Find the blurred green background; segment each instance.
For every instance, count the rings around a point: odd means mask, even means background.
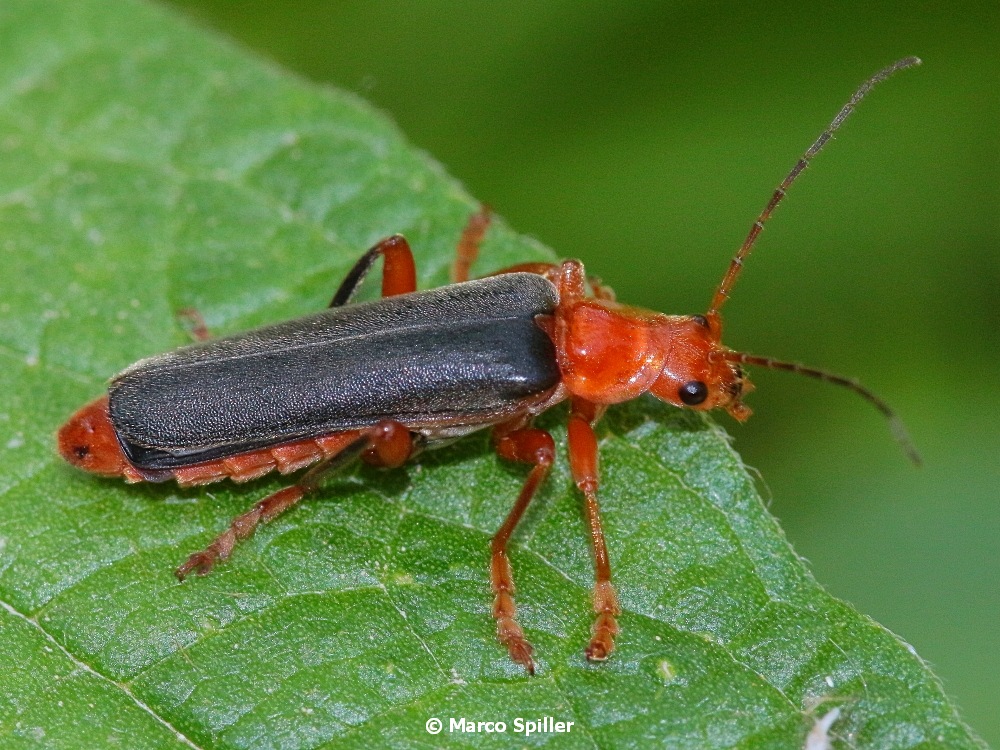
[[[876,90],[791,192],[765,233],[726,312],[728,345],[858,376],[900,410],[925,458],[923,469],[910,467],[875,411],[849,393],[794,375],[755,371],[754,418],[743,427],[720,415],[748,464],[756,468],[791,541],[827,588],[902,636],[934,667],[970,724],[990,742],[1000,746],[1000,572],[1000,445],[997,418],[1000,344],[1000,7],[998,3],[845,2],[814,7],[791,0],[702,4],[635,0],[478,3],[173,0],[173,4],[308,78],[355,90],[388,112],[409,136],[519,230],[536,236],[564,256],[579,257],[616,289],[621,300],[667,312],[702,313],[730,257],[775,186],[865,76],[897,58],[915,53],[925,62]]]

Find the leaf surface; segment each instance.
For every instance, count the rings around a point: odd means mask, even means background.
[[[352,95],[308,86],[156,8],[133,0],[21,1],[0,8],[0,219],[4,274],[0,281],[0,630],[0,740],[4,747],[334,747],[528,743],[567,747],[801,747],[813,723],[835,705],[843,712],[830,731],[844,747],[979,747],[932,674],[905,643],[823,591],[787,544],[722,432],[708,420],[643,400],[613,410],[601,426],[604,524],[624,609],[618,651],[605,665],[586,663],[592,569],[580,501],[562,461],[520,527],[512,553],[522,622],[537,650],[539,675],[528,679],[495,641],[487,574],[489,540],[524,482],[524,468],[498,462],[483,435],[426,455],[403,472],[348,471],[314,499],[263,528],[211,576],[178,584],[171,571],[257,499],[281,486],[282,479],[182,490],[173,485],[135,486],[86,476],[64,465],[54,453],[53,432],[75,408],[101,393],[109,377],[132,361],[186,342],[176,311],[194,307],[221,334],[321,309],[359,252],[387,234],[403,232],[415,249],[423,287],[445,283],[458,232],[477,204],[428,157],[409,146],[389,121]],[[555,255],[497,222],[486,240],[478,272]],[[517,735],[515,717],[574,722],[568,733]],[[507,733],[455,735],[449,718],[507,722]],[[565,453],[564,411],[543,417]],[[446,726],[435,739],[424,728],[433,716]]]

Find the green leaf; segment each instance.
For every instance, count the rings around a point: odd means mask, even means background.
[[[787,544],[722,432],[707,420],[644,399],[612,410],[601,427],[603,517],[623,610],[618,650],[606,664],[586,663],[592,569],[578,494],[561,462],[520,527],[512,553],[522,622],[538,653],[539,675],[529,679],[495,641],[487,576],[488,543],[525,478],[524,467],[501,464],[482,435],[425,456],[405,471],[352,470],[301,507],[263,528],[210,576],[177,584],[172,569],[283,480],[182,490],[173,485],[135,486],[86,476],[63,464],[54,453],[53,433],[74,408],[101,393],[109,376],[136,359],[185,342],[176,310],[196,307],[219,334],[319,309],[362,249],[389,233],[403,232],[415,247],[423,286],[445,283],[457,235],[476,203],[429,158],[410,147],[386,118],[348,94],[311,87],[142,2],[18,1],[0,8],[0,219],[3,265],[0,300],[0,741],[4,747],[357,747],[521,742],[571,747],[802,747],[813,724],[835,706],[842,712],[830,731],[836,747],[980,747],[926,667],[905,643],[823,591]],[[554,255],[497,223],[485,243],[479,272]],[[515,717],[574,722],[568,734],[516,734]],[[502,735],[449,733],[449,718],[507,722]],[[564,411],[543,418],[565,451]],[[445,722],[442,735],[428,736],[424,723],[434,716]]]

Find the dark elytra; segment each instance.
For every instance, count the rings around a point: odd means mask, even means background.
[[[109,390],[109,414],[128,459],[142,469],[166,469],[229,456],[266,446],[368,426],[390,417],[413,426],[461,422],[472,424],[556,385],[560,377],[551,340],[534,322],[535,315],[552,313],[558,301],[555,288],[541,276],[519,272],[327,310],[302,318],[187,347],[138,362],[115,378]]]

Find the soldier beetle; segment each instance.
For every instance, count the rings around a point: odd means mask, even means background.
[[[315,491],[326,477],[355,457],[380,467],[399,467],[421,450],[491,427],[496,452],[505,459],[532,465],[516,502],[492,540],[490,572],[498,637],[514,661],[534,672],[533,650],[517,620],[507,543],[556,457],[552,436],[532,424],[537,414],[569,400],[568,442],[572,477],[583,495],[595,565],[594,620],[587,658],[601,662],[613,652],[620,611],[598,509],[598,444],[593,428],[608,406],[649,394],[678,407],[702,411],[722,409],[741,422],[752,413],[742,400],[752,387],[742,367],[747,365],[795,372],[843,386],[864,397],[883,413],[912,461],[920,461],[899,420],[885,402],[854,380],[809,367],[732,350],[723,345],[721,312],[763,227],[790,187],[870,89],[896,72],[920,63],[911,56],[884,68],[862,84],[775,191],[734,256],[704,315],[666,315],[617,303],[611,290],[586,274],[581,261],[521,264],[471,282],[468,275],[490,221],[486,209],[472,216],[459,241],[451,285],[418,293],[413,255],[406,240],[396,234],[367,251],[347,275],[326,311],[221,339],[207,340],[137,362],[112,379],[108,394],[83,407],[58,431],[59,452],[73,465],[102,476],[121,476],[128,482],[175,480],[184,487],[226,479],[245,482],[275,470],[285,474],[312,465],[298,482],[259,501],[210,544],[181,565],[176,575],[203,574],[230,555],[236,542]],[[379,259],[383,260],[382,299],[350,305],[361,282]]]

